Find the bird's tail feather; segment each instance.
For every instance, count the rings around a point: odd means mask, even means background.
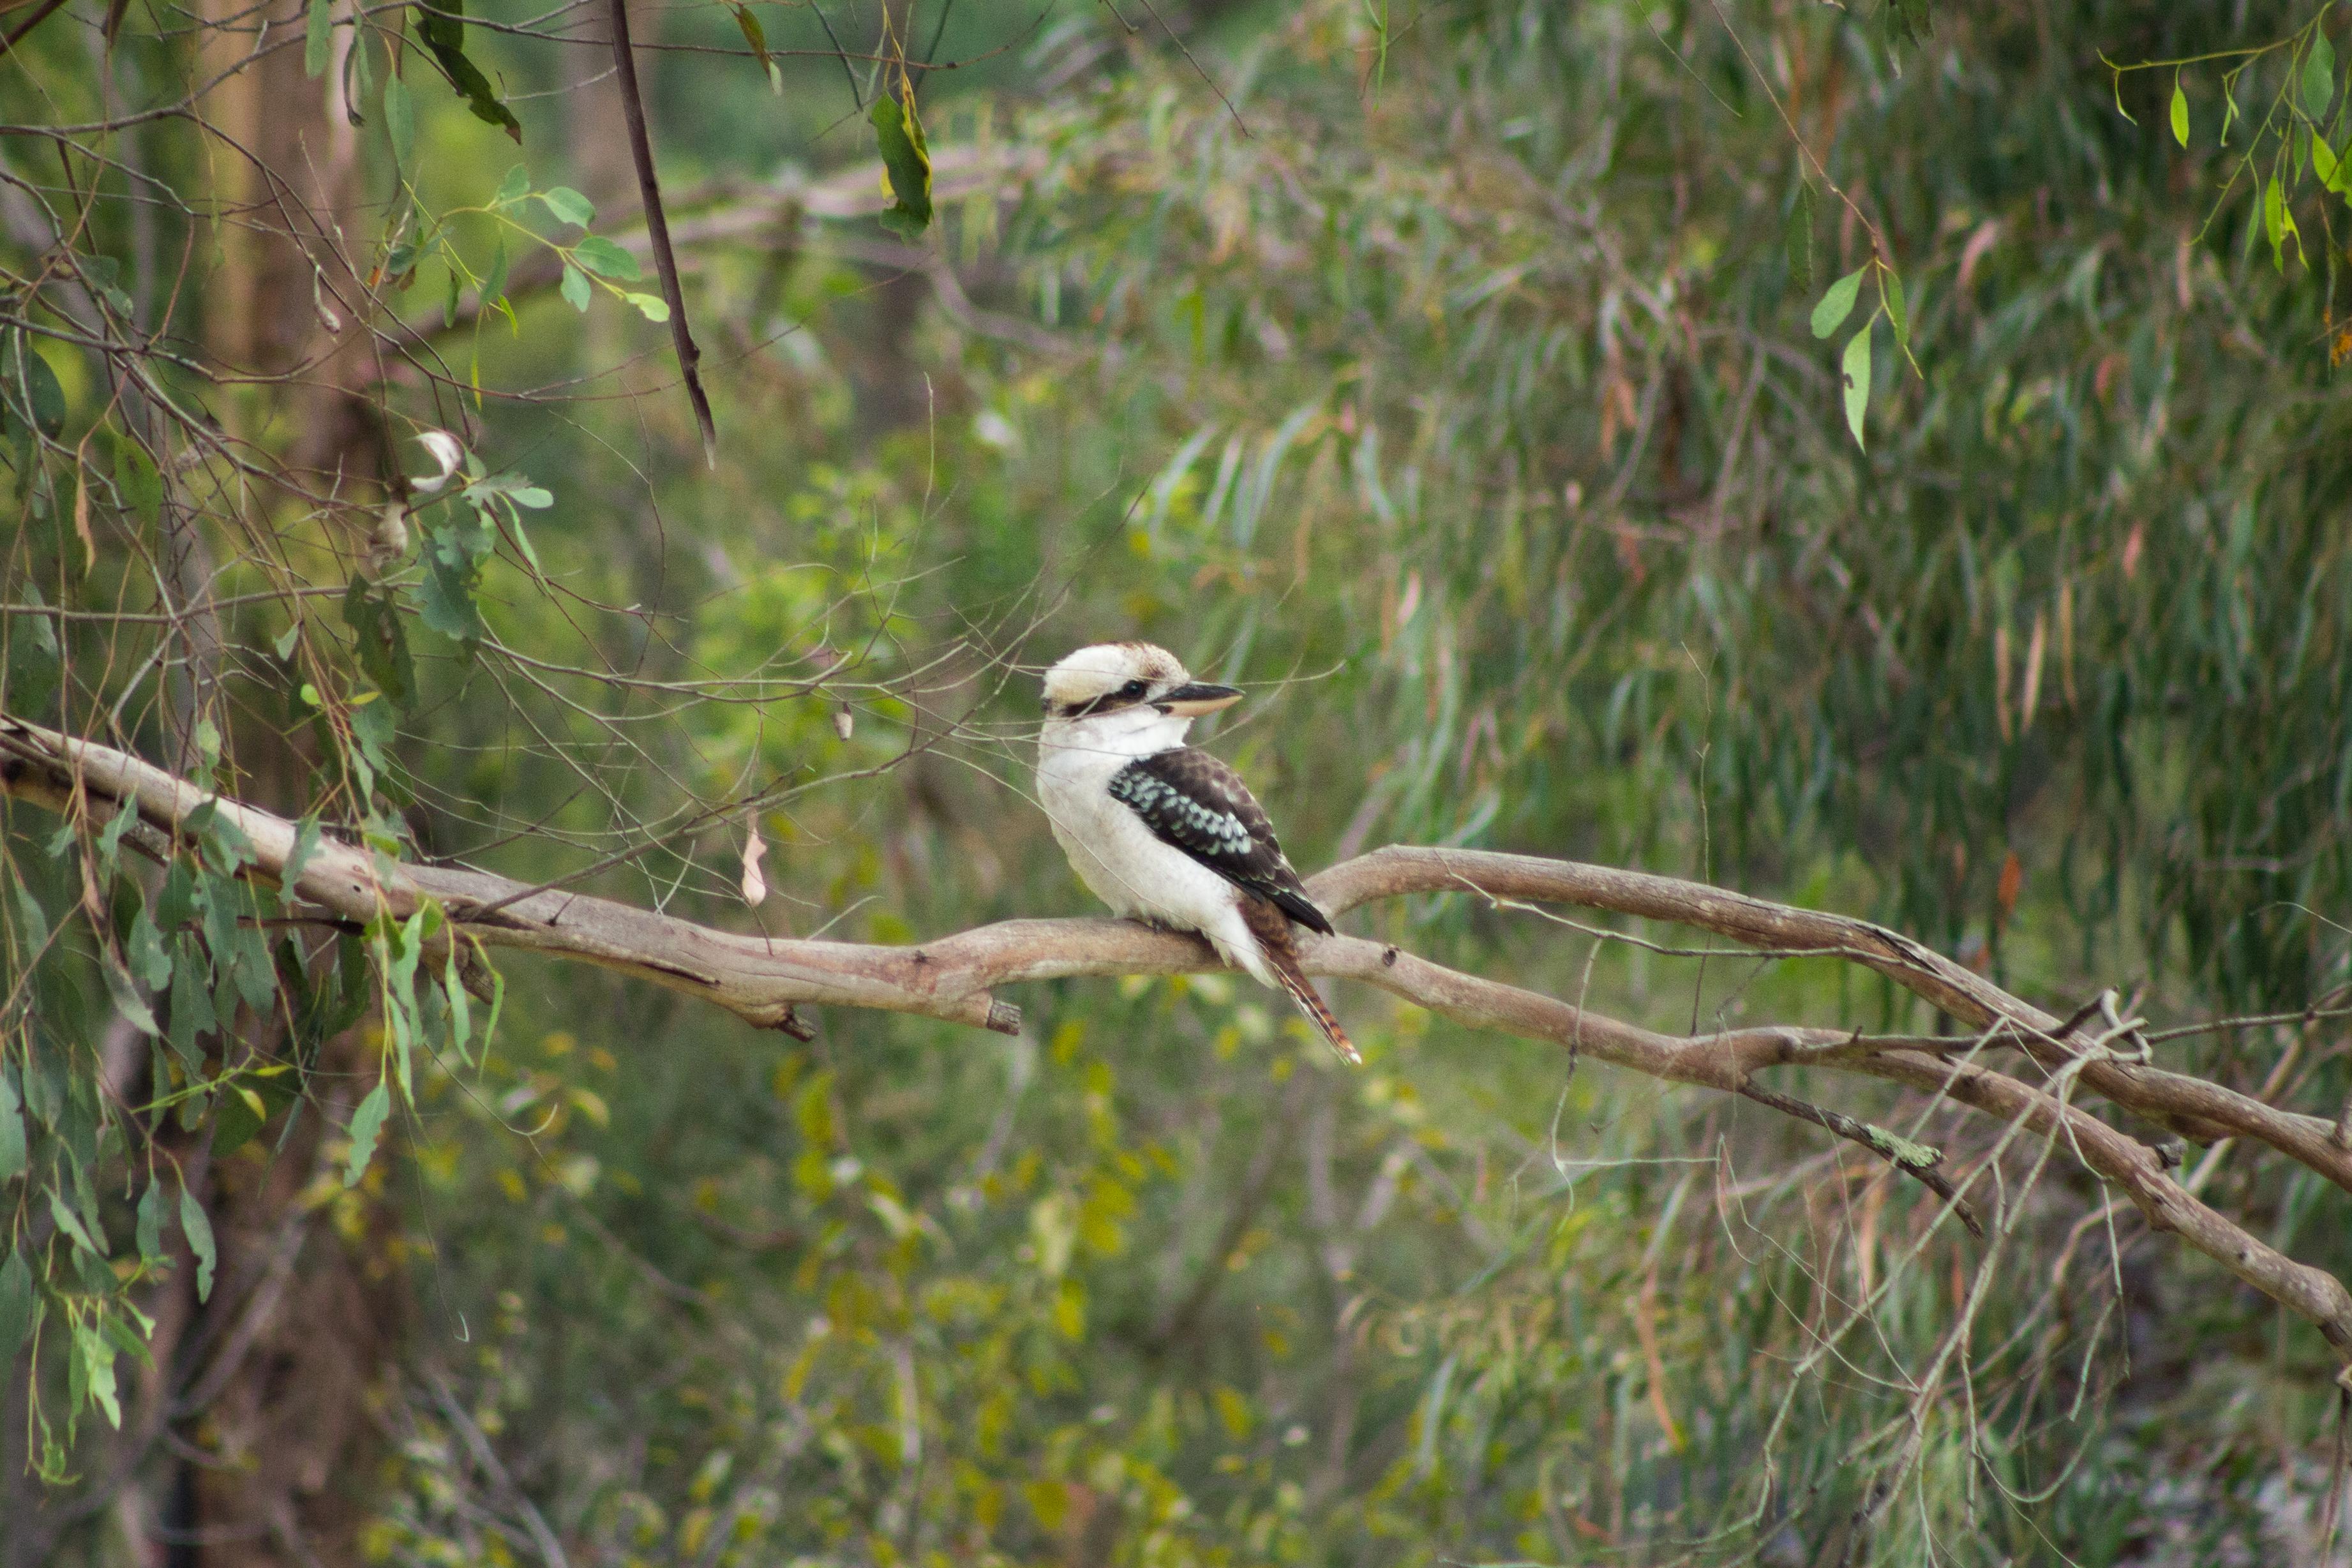
[[[1255,909],[1244,905],[1244,916],[1276,981],[1345,1062],[1361,1066],[1361,1057],[1340,1024],[1308,979],[1299,963],[1288,926],[1288,916],[1270,904],[1258,904]]]
[[[1341,1059],[1351,1065],[1361,1065],[1360,1055],[1333,1014],[1288,954],[1274,960],[1276,975],[1299,1009],[1318,1029]]]

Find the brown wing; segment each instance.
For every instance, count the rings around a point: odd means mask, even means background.
[[[1182,747],[1133,761],[1112,777],[1108,788],[1113,797],[1130,808],[1162,841],[1179,849],[1241,887],[1269,901],[1297,923],[1326,935],[1333,930],[1328,920],[1307,894],[1300,879],[1283,852],[1268,818],[1237,773],[1221,759],[1197,748]]]

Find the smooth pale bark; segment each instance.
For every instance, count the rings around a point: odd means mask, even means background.
[[[467,870],[411,865],[325,838],[284,891],[329,917],[362,924],[384,911],[404,916],[434,899],[466,939],[603,965],[702,998],[761,1027],[805,1031],[797,1006],[850,1006],[909,1013],[1013,1032],[1020,1011],[992,993],[1005,984],[1082,976],[1171,975],[1222,967],[1203,942],[1118,920],[1003,921],[907,947],[769,937],[729,932],[606,899]],[[2254,1288],[2312,1322],[2352,1368],[2352,1296],[2336,1279],[2271,1248],[2175,1182],[2159,1153],[2021,1077],[1952,1055],[1972,1042],[1870,1041],[1848,1032],[1775,1024],[1685,1037],[1662,1034],[1518,987],[1448,968],[1378,941],[1302,934],[1301,958],[1310,975],[1360,980],[1465,1024],[1557,1043],[1600,1061],[1663,1079],[1738,1093],[1760,1069],[1800,1063],[1895,1081],[2066,1143],[2084,1165],[2123,1190],[2156,1229],[2174,1234]],[[2218,1085],[2118,1058],[2093,1028],[2048,1014],[1907,937],[1865,921],[1769,903],[1701,883],[1575,862],[1485,852],[1391,846],[1332,867],[1309,881],[1309,890],[1335,916],[1375,899],[1437,892],[1573,904],[1692,926],[1761,949],[1834,954],[1878,971],[2052,1073],[2071,1073],[2079,1087],[2193,1137],[2250,1137],[2352,1188],[2352,1158],[2324,1119],[2285,1113]],[[135,800],[149,849],[168,853],[177,831],[207,799],[252,842],[256,874],[283,883],[298,826],[272,813],[207,792],[130,754],[0,715],[0,784],[5,793],[101,823]]]

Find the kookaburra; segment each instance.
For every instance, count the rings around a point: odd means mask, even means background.
[[[1184,741],[1192,719],[1236,703],[1244,694],[1232,687],[1195,682],[1172,654],[1149,643],[1121,643],[1081,647],[1047,671],[1037,779],[1039,800],[1079,879],[1118,915],[1202,935],[1228,964],[1243,968],[1265,985],[1285,990],[1346,1061],[1360,1062],[1357,1051],[1301,969],[1291,931],[1293,922],[1327,936],[1333,930],[1283,852],[1266,814],[1232,767]]]

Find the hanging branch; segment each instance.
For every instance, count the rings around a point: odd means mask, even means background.
[[[707,465],[715,470],[717,455],[715,420],[698,372],[699,350],[693,339],[686,312],[679,273],[658,183],[635,62],[628,17],[628,0],[609,0],[612,39],[617,78],[651,252],[668,311],[669,326],[681,374],[701,436]]]
[[[2154,1229],[2176,1235],[2244,1282],[2314,1323],[2352,1372],[2352,1295],[2338,1280],[2268,1245],[2176,1182],[2159,1151],[2069,1103],[2064,1080],[2168,1126],[2254,1139],[2343,1185],[2352,1156],[2333,1141],[2331,1121],[2284,1112],[2207,1082],[2115,1058],[2089,1008],[2066,1020],[2043,1012],[1911,939],[1869,922],[1784,905],[1683,880],[1549,859],[1483,852],[1393,846],[1338,864],[1308,881],[1309,893],[1335,917],[1375,899],[1471,889],[1491,897],[1580,905],[1703,929],[1764,951],[1831,951],[1877,971],[1980,1031],[1979,1038],[1867,1040],[1845,1030],[1772,1024],[1686,1036],[1665,1035],[1525,988],[1436,965],[1394,946],[1349,936],[1301,936],[1303,967],[1313,976],[1360,980],[1465,1025],[1543,1040],[1651,1077],[1742,1095],[1855,1140],[1916,1176],[1936,1166],[1928,1153],[1862,1123],[1773,1092],[1751,1093],[1753,1075],[1779,1066],[1805,1066],[1895,1082],[2053,1140],[2130,1199]],[[1007,984],[1080,976],[1176,975],[1222,967],[1198,938],[1110,919],[1014,920],[906,947],[730,933],[632,905],[467,870],[408,864],[325,837],[285,883],[298,825],[266,810],[214,794],[130,754],[0,714],[0,794],[107,819],[130,802],[139,818],[127,841],[165,856],[184,848],[188,821],[207,803],[242,832],[256,859],[246,873],[280,883],[297,911],[352,926],[438,904],[456,939],[597,964],[702,998],[761,1027],[802,1030],[795,1006],[809,1004],[887,1009],[1015,1033],[1021,1012],[992,992]],[[1980,1058],[1994,1049],[2020,1051],[2045,1082],[1986,1066]],[[1949,1186],[1959,1201],[1979,1171]]]

